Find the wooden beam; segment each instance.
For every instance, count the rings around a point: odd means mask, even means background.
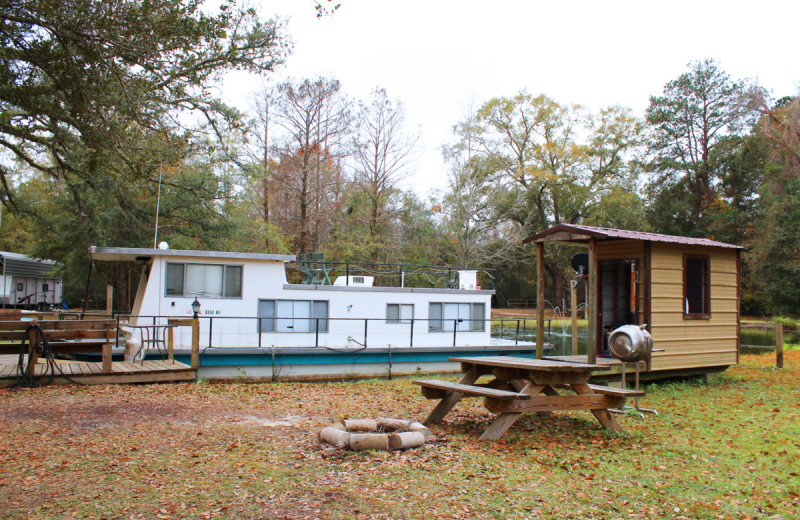
[[[112,315],[113,313],[113,285],[107,285],[106,306],[106,310],[107,314]]]
[[[578,280],[570,280],[571,294],[571,316],[572,338],[572,355],[578,355],[578,337],[577,314],[577,309],[578,305],[577,300],[578,295],[577,286]]]
[[[596,359],[598,318],[600,309],[597,304],[597,294],[598,266],[596,248],[596,241],[590,238],[589,243],[588,261],[589,265],[588,284],[588,307],[587,311],[588,323],[587,346],[587,362],[595,365]]]
[[[541,359],[544,353],[544,325],[545,299],[544,292],[545,276],[544,265],[545,259],[543,242],[536,242],[537,262],[537,328],[536,351],[536,358]]]
[[[190,364],[191,368],[195,369],[199,368],[199,318],[193,318],[192,323],[192,337],[191,360]]]

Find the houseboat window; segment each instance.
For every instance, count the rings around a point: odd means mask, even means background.
[[[242,279],[242,266],[225,266],[225,287],[224,296],[233,298],[237,297],[241,297]]]
[[[294,300],[258,300],[259,332],[315,332],[319,326],[319,332],[328,332],[328,301]]]
[[[216,264],[174,263],[167,263],[166,282],[166,292],[167,296],[234,298],[240,298],[242,290],[242,266]]]
[[[166,296],[183,296],[184,292],[184,264],[168,263],[167,265],[166,282]]]
[[[468,331],[481,331],[485,330],[485,304],[481,303],[431,303],[429,309],[429,331],[453,331],[454,329]]]
[[[49,287],[47,283],[43,283],[45,284],[42,284],[42,291],[47,292],[49,289]]]
[[[22,282],[18,282],[20,283],[17,283],[16,290],[18,292],[22,292],[24,289],[24,285]]]
[[[409,324],[413,318],[413,304],[387,304],[386,321],[387,324]]]
[[[710,261],[708,256],[686,256],[684,259],[684,317],[689,319],[698,318],[710,318]]]

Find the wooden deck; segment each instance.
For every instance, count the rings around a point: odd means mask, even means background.
[[[56,374],[53,384],[69,384],[74,381],[83,384],[111,384],[144,383],[183,381],[193,381],[196,377],[196,370],[185,364],[175,361],[112,362],[112,373],[102,373],[102,362],[79,362],[58,360]],[[17,383],[17,364],[15,359],[12,363],[7,360],[0,360],[0,387],[7,387]],[[36,376],[42,375],[48,366],[41,362],[36,365]]]

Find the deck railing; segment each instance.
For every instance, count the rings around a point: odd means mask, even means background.
[[[753,329],[762,330],[768,333],[770,331],[774,331],[775,337],[775,345],[763,345],[741,344],[739,348],[756,349],[764,349],[775,350],[776,354],[776,368],[783,368],[784,361],[783,342],[783,326],[779,323],[774,323],[764,322],[762,323],[746,323],[740,324],[740,329]]]
[[[415,347],[415,331],[419,332],[421,326],[427,332],[435,332],[442,335],[442,339],[447,338],[447,344],[457,346],[459,337],[464,334],[489,331],[491,337],[513,341],[515,345],[531,340],[536,328],[529,328],[527,323],[536,324],[531,320],[521,318],[457,319],[401,318],[391,325],[407,325],[407,330],[401,334],[385,331],[374,332],[374,323],[386,323],[386,318],[337,318],[325,317],[311,318],[232,316],[198,316],[199,334],[203,336],[204,344],[200,348],[214,348],[215,326],[219,326],[221,322],[232,320],[252,322],[252,332],[218,332],[218,337],[223,334],[255,334],[257,343],[253,348],[262,348],[263,335],[272,333],[290,336],[296,334],[314,334],[314,343],[307,347],[322,348],[329,346],[320,341],[322,335],[330,333],[331,324],[342,322],[352,324],[346,331],[335,331],[339,335],[348,334],[348,340],[362,348],[367,348],[376,336],[401,336],[406,339],[391,346],[396,347]],[[193,320],[184,316],[166,316],[117,314],[118,330],[135,317],[138,325],[163,325],[169,323],[188,326]],[[280,320],[307,321],[308,330],[275,332],[274,330],[262,331],[259,320],[268,320],[276,322]],[[441,326],[433,331],[429,327],[429,322],[438,322]],[[171,352],[173,347],[170,333],[167,340],[167,349]],[[481,323],[483,327],[473,327],[477,323]],[[447,346],[443,340],[440,346]]]
[[[296,283],[305,283],[309,280],[302,270],[308,269],[307,265],[317,265],[316,269],[321,272],[325,272],[331,283],[339,276],[344,277],[344,285],[350,285],[351,278],[355,276],[371,276],[375,278],[375,286],[394,287],[440,287],[454,289],[458,288],[457,272],[462,271],[476,271],[480,277],[480,281],[486,284],[482,288],[494,290],[497,269],[441,266],[410,264],[355,262],[333,262],[325,260],[299,260],[295,262],[287,263],[287,270],[291,273],[295,273]]]

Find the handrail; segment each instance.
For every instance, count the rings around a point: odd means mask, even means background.
[[[364,348],[369,344],[369,322],[387,322],[385,317],[366,318],[352,317],[315,317],[301,318],[276,316],[272,317],[246,316],[198,316],[198,320],[207,320],[208,325],[207,331],[202,334],[208,334],[208,348],[214,348],[212,342],[214,320],[255,320],[258,339],[258,348],[262,348],[262,334],[268,333],[289,334],[314,334],[314,348],[320,348],[320,333],[327,334],[330,330],[329,322],[363,322],[364,326],[363,335],[363,341],[355,341]],[[393,325],[408,325],[408,347],[414,347],[414,331],[416,322],[438,322],[442,324],[434,332],[447,333],[452,332],[452,343],[454,347],[457,343],[458,335],[466,333],[484,333],[488,330],[492,331],[491,324],[494,320],[490,317],[482,319],[462,318],[447,319],[425,318],[404,318]],[[261,320],[305,320],[309,320],[309,330],[297,332],[293,331],[260,331]],[[172,320],[191,320],[185,316],[170,316],[119,314],[115,317],[118,321],[135,317],[139,320],[152,320],[154,325]],[[520,325],[525,319],[501,318],[501,332],[503,324],[516,322],[515,344],[519,343],[521,331],[524,336],[525,328],[520,331]],[[476,322],[483,322],[483,328],[474,330],[466,324],[471,324]],[[320,322],[325,322],[324,329]]]

